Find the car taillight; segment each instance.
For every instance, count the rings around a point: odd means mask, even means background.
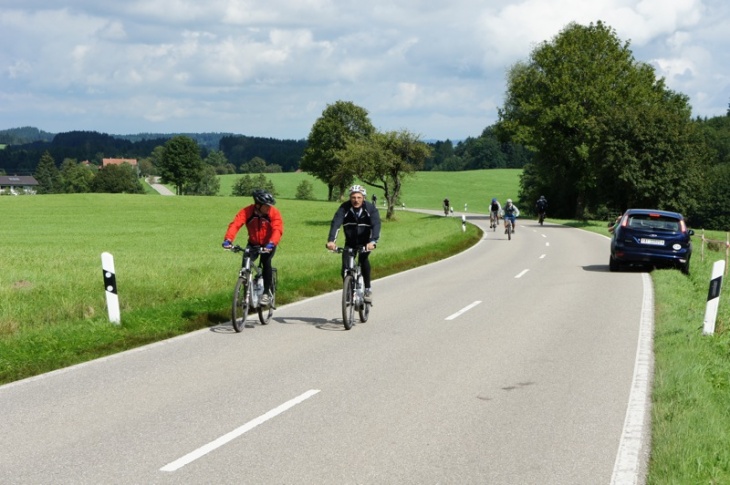
[[[684,220],[680,220],[680,232],[685,233],[686,233],[686,225]]]
[[[628,217],[629,216],[625,215],[620,223],[621,227],[627,227],[628,223]]]

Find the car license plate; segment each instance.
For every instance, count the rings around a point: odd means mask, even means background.
[[[665,242],[664,240],[641,238],[640,241],[642,244],[659,246],[663,246]]]

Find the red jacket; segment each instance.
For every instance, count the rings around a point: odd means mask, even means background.
[[[280,212],[274,206],[270,206],[268,216],[255,214],[255,205],[253,204],[240,210],[229,225],[225,235],[225,240],[234,241],[236,235],[242,226],[246,225],[248,232],[248,242],[253,245],[264,246],[270,242],[278,246],[283,233],[283,221]]]

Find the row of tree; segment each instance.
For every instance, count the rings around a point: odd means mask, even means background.
[[[95,192],[106,193],[144,193],[144,189],[139,179],[136,168],[126,163],[119,165],[109,165],[101,169],[94,166],[81,164],[71,159],[66,159],[62,162],[60,170],[56,167],[56,163],[50,153],[46,152],[42,156],[34,174],[34,178],[38,181],[37,194],[79,193]]]
[[[148,134],[130,135],[111,135],[85,131],[77,131],[51,135],[33,128],[0,131],[0,140],[4,134],[9,146],[0,151],[0,173],[20,175],[33,173],[42,154],[48,152],[57,161],[69,159],[84,161],[100,166],[104,157],[139,159],[141,172],[146,175],[157,175],[154,171],[161,150],[170,139],[182,136],[194,140],[200,148],[200,156],[216,169],[217,174],[293,172],[297,170],[307,145],[308,140],[282,140],[226,134],[212,133],[169,135]],[[432,152],[419,170],[455,171],[494,168],[521,168],[531,160],[532,154],[521,146],[499,140],[493,128],[488,126],[479,137],[469,137],[454,144],[451,140],[431,142]]]
[[[403,178],[422,168],[431,154],[432,148],[407,130],[384,132],[377,131],[370,120],[367,111],[351,102],[338,101],[326,107],[311,129],[306,148],[300,164],[301,169],[319,179],[328,186],[328,196],[331,201],[336,191],[341,195],[356,178],[383,191],[387,209],[386,218],[393,219],[395,204],[399,196]]]
[[[540,195],[547,196],[553,216],[582,218],[620,212],[632,206],[682,211],[692,224],[717,228],[730,228],[730,165],[728,159],[730,136],[728,120],[692,120],[688,96],[669,90],[650,65],[635,60],[627,43],[621,42],[614,30],[601,22],[587,26],[571,23],[553,39],[536,46],[527,61],[517,63],[508,71],[508,86],[505,104],[500,110],[496,131],[502,140],[525,146],[534,153],[534,158],[525,165],[521,183],[521,200],[532,202]]]

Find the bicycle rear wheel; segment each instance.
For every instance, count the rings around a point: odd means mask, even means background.
[[[258,314],[261,324],[265,325],[269,323],[274,311],[275,307],[276,295],[277,273],[276,268],[272,268],[272,279],[270,291],[271,293],[271,298],[270,305],[267,307],[258,306]]]
[[[353,299],[354,287],[355,282],[353,276],[348,274],[344,279],[343,283],[342,304],[342,313],[343,323],[346,330],[350,330],[354,323],[354,303]]]
[[[234,289],[232,309],[231,317],[233,327],[236,332],[241,332],[245,325],[246,318],[248,317],[250,301],[249,295],[250,287],[250,274],[239,277]]]

